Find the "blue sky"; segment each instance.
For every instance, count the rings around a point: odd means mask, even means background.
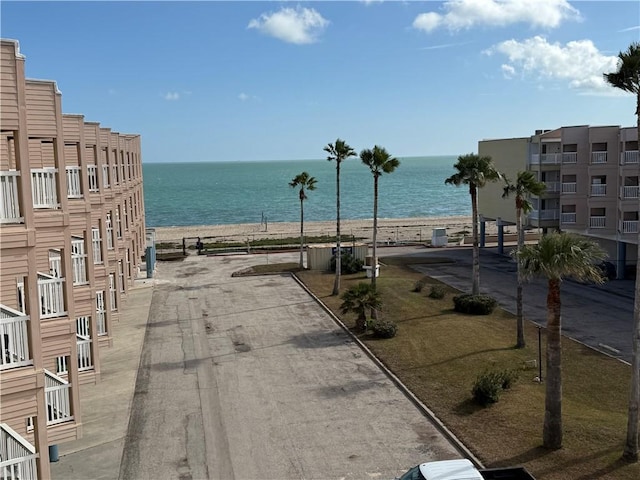
[[[340,136],[358,151],[379,144],[395,156],[454,155],[476,151],[480,139],[529,136],[537,129],[573,125],[636,125],[634,95],[616,93],[602,81],[602,72],[615,70],[617,53],[640,39],[640,1],[497,0],[272,2],[268,1],[132,2],[18,2],[0,1],[2,38],[17,39],[26,58],[26,76],[57,81],[65,113],[78,113],[118,132],[142,134],[144,162],[304,159],[325,158],[323,147]]]

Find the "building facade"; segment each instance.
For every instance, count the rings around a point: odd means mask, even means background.
[[[529,170],[535,172],[538,179],[546,184],[546,191],[542,196],[529,199],[534,207],[524,223],[527,227],[565,231],[589,237],[597,241],[608,253],[610,262],[615,265],[617,278],[624,278],[626,271],[635,266],[637,257],[640,193],[637,127],[601,126],[572,126],[536,131],[532,137],[479,141],[479,154],[491,156],[498,170],[505,172],[508,178],[514,181],[518,171]],[[515,208],[513,198],[501,199],[502,185],[492,185],[482,189],[479,206],[484,221],[497,221],[499,229],[515,223]]]
[[[139,261],[144,253],[145,239],[140,136],[116,133],[95,123],[85,121],[83,116],[62,114],[61,94],[53,81],[25,79],[25,60],[16,41],[2,39],[1,43],[0,106],[0,478],[50,478],[49,451],[52,446],[81,437],[82,431],[79,391],[80,383],[94,383],[100,380],[100,350],[112,345],[112,327],[117,320],[120,301],[138,274]]]

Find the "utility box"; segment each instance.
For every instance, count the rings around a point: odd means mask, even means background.
[[[446,232],[446,228],[434,228],[432,232],[432,236],[431,247],[442,247],[447,246],[448,242],[448,237]]]
[[[336,244],[311,244],[307,246],[307,268],[314,270],[319,270],[326,271],[330,270],[331,258],[336,254]],[[350,242],[346,243],[341,243],[341,251],[344,253],[348,253],[364,262],[368,252],[368,245],[361,243],[355,243]]]

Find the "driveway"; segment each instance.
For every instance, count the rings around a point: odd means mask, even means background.
[[[231,277],[231,273],[250,265],[269,262],[296,261],[297,253],[216,257],[190,256],[182,263],[160,263],[140,364],[119,478],[191,479],[390,479],[422,461],[461,457],[457,450],[308,294],[290,276]]]

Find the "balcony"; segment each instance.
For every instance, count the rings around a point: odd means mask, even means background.
[[[80,171],[80,167],[74,166],[66,166],[67,186],[67,198],[83,198],[81,187]]]
[[[561,213],[561,223],[564,224],[574,224],[576,223],[577,215],[574,211],[573,213]]]
[[[637,220],[631,221],[627,220],[623,220],[622,223],[622,233],[638,233],[638,222]]]
[[[20,207],[18,193],[18,184],[20,172],[16,171],[2,171],[0,174],[0,224],[15,223],[22,223],[24,219],[20,214]]]
[[[563,182],[562,185],[562,190],[561,190],[563,194],[575,194],[577,191],[577,183],[575,182]]]
[[[56,209],[59,207],[56,188],[56,177],[57,169],[47,168],[43,169],[31,169],[33,208]]]
[[[639,162],[639,158],[638,151],[636,150],[634,151],[627,151],[621,152],[621,157],[620,161],[621,165],[634,164],[638,164]]]
[[[592,228],[605,228],[606,226],[606,217],[604,216],[591,216],[589,220],[589,227]]]
[[[640,186],[623,186],[621,189],[621,197],[624,199],[632,199],[639,198]]]
[[[564,152],[566,153],[562,153],[562,163],[565,164],[573,164],[577,163],[577,152]]]
[[[23,313],[0,304],[0,345],[2,354],[0,357],[0,370],[4,370],[29,365],[33,363],[30,357],[29,348],[28,325],[29,317]]]
[[[591,163],[594,164],[602,164],[607,163],[607,154],[606,150],[601,152],[592,152],[591,157]]]
[[[532,210],[529,215],[530,220],[559,220],[559,209],[545,209],[543,210]]]
[[[38,290],[40,305],[41,319],[60,317],[66,315],[64,299],[64,278],[59,278],[38,272]]]
[[[562,160],[562,154],[558,153],[551,153],[547,154],[532,154],[530,164],[534,165],[538,164],[545,165],[559,165]]]
[[[2,423],[0,426],[0,478],[5,479],[29,479],[37,480],[38,476],[36,464],[37,455],[34,447],[6,424]]]
[[[554,181],[545,181],[544,183],[546,187],[546,193],[559,193],[560,191],[560,182]]]
[[[87,168],[89,184],[89,191],[93,193],[99,192],[98,180],[97,167],[96,165],[88,165]]]
[[[70,389],[71,385],[67,381],[45,369],[45,398],[47,406],[47,425],[49,426],[74,420],[74,418],[71,412]]]
[[[591,187],[591,195],[594,196],[605,196],[606,194],[606,184],[592,184]]]

